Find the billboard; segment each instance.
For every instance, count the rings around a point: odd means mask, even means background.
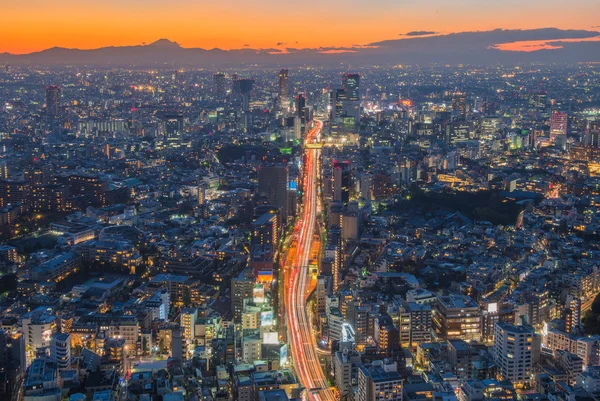
[[[265,297],[264,284],[255,284],[253,290],[253,297],[254,303],[264,303],[265,301]]]
[[[276,332],[265,332],[263,335],[263,344],[279,344],[278,335],[278,333]]]
[[[287,366],[288,362],[288,346],[289,345],[285,344],[280,348],[280,367],[283,366]]]
[[[261,326],[269,326],[273,325],[273,311],[264,311],[266,312],[261,312]]]

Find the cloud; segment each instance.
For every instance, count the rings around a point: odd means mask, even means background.
[[[248,47],[251,45],[247,44],[244,44],[244,47]]]
[[[284,42],[279,42],[275,45],[278,46],[283,46],[287,44]]]
[[[438,32],[430,31],[412,31],[402,34],[399,35],[401,36],[407,36],[411,37],[416,36],[421,36],[438,34]]]

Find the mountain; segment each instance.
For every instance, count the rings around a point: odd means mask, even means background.
[[[167,39],[161,39],[147,45],[108,47],[89,50],[71,49],[56,47],[33,53],[18,55],[0,53],[0,64],[63,65],[122,65],[145,66],[175,65],[207,67],[218,66],[260,65],[264,66],[289,65],[326,65],[334,63],[351,63],[355,65],[384,64],[460,64],[487,64],[502,63],[509,64],[529,62],[564,63],[600,61],[600,32],[583,30],[562,30],[554,28],[529,30],[502,30],[467,32],[426,36],[402,35],[402,38],[373,43],[363,46],[302,49],[287,48],[255,49],[250,48],[227,50],[217,49],[185,48]],[[520,43],[530,47],[545,44],[540,50],[526,52],[501,49],[498,45]]]

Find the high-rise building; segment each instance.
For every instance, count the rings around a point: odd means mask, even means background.
[[[335,161],[333,165],[333,202],[341,202],[345,205],[347,205],[349,201],[350,195],[351,175],[348,162],[343,162]]]
[[[225,73],[215,73],[213,76],[214,89],[215,95],[216,100],[223,100],[227,93],[227,77]]]
[[[278,221],[278,215],[274,213],[265,213],[253,222],[252,227],[251,241],[252,253],[260,252],[262,255],[274,257],[279,241],[279,229],[280,225]]]
[[[355,400],[358,401],[402,401],[403,392],[402,383],[402,378],[396,370],[391,370],[381,366],[361,366],[358,372],[358,391]]]
[[[71,363],[71,341],[69,333],[56,333],[51,336],[50,353],[50,359],[55,363],[56,363],[59,370],[65,370],[70,369]]]
[[[0,179],[3,180],[7,180],[9,175],[8,165],[6,161],[0,161]]]
[[[50,86],[46,87],[46,114],[51,117],[56,117],[60,116],[61,108],[61,88],[55,84]]]
[[[281,69],[278,75],[278,100],[280,109],[285,111],[287,109],[289,100],[289,88],[288,69]]]
[[[458,117],[464,119],[467,113],[467,104],[466,95],[460,92],[456,92],[453,96],[452,103],[452,109],[454,114]]]
[[[550,138],[552,142],[559,136],[567,134],[567,126],[568,114],[556,111],[553,111],[550,117]]]
[[[245,299],[250,299],[253,297],[254,283],[250,270],[245,270],[231,280],[231,301],[234,323],[240,323],[242,317]]]
[[[283,222],[287,221],[288,215],[288,168],[285,164],[263,163],[259,166],[258,177],[258,189],[259,193],[265,196],[270,205],[278,207],[281,211]]]
[[[304,93],[299,93],[295,98],[295,111],[297,116],[302,119],[303,112],[305,107],[306,107],[306,98]]]
[[[349,73],[343,75],[342,82],[343,89],[345,94],[345,100],[352,101],[360,101],[361,97],[360,96],[360,75],[358,74]]]
[[[166,114],[164,119],[165,129],[165,138],[168,146],[174,148],[180,146],[183,138],[183,116],[180,114]]]
[[[500,380],[507,380],[516,385],[520,385],[532,382],[534,355],[534,332],[529,326],[517,326],[502,322],[497,322],[495,328],[494,343],[492,351],[496,362],[498,376]]]
[[[450,294],[451,295],[438,297],[432,315],[433,326],[439,338],[446,340],[451,339],[458,339],[479,341],[481,338],[481,312],[478,304],[466,295]]]

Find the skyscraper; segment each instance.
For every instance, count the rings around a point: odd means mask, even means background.
[[[287,188],[288,182],[288,170],[287,166],[283,164],[267,163],[262,163],[259,167],[258,175],[259,193],[267,197],[267,200],[270,205],[280,208],[283,221],[286,222],[288,215],[288,192]]]
[[[335,161],[333,167],[333,202],[341,202],[345,205],[347,205],[349,201],[351,180],[350,175],[350,171],[348,162],[341,162]]]
[[[287,104],[289,100],[289,88],[288,69],[281,69],[278,75],[278,100],[280,109],[285,111],[287,108]]]
[[[457,92],[453,94],[452,107],[454,114],[463,119],[466,117],[467,109],[467,103],[465,94],[460,92]]]
[[[353,101],[360,101],[360,74],[355,74],[350,73],[348,74],[344,74],[342,80],[342,84],[345,94],[346,100]]]
[[[299,93],[295,98],[295,107],[296,115],[302,119],[302,115],[303,111],[306,106],[306,98],[304,93]]]
[[[46,87],[46,114],[51,117],[57,117],[60,115],[61,107],[61,88],[55,84],[50,86]]]
[[[550,118],[550,138],[552,142],[558,136],[567,134],[567,124],[568,114],[556,111],[553,111]]]
[[[213,79],[215,94],[215,96],[217,100],[223,100],[226,95],[227,91],[226,87],[226,83],[227,79],[226,74],[222,73],[217,73],[213,75]]]

